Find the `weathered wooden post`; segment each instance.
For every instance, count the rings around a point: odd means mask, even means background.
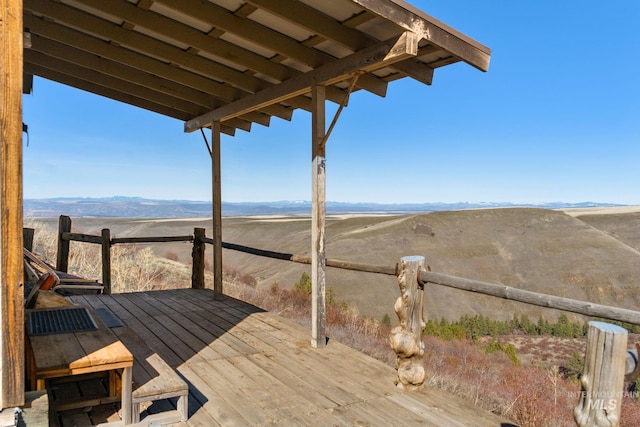
[[[424,351],[423,330],[425,325],[423,317],[423,301],[424,291],[418,280],[420,272],[424,269],[425,258],[421,256],[409,256],[401,258],[399,266],[398,281],[401,295],[396,301],[394,308],[399,318],[399,325],[391,330],[390,343],[397,356],[397,374],[396,385],[400,388],[408,390],[416,390],[424,383],[425,373],[423,362]]]
[[[33,246],[35,230],[36,229],[24,227],[23,230],[23,247],[29,251],[33,252]]]
[[[59,218],[58,241],[57,257],[56,264],[56,270],[64,272],[68,272],[68,266],[70,246],[70,241],[63,237],[65,233],[71,233],[71,218],[62,214]]]
[[[0,367],[0,409],[24,405],[24,369],[25,365],[23,264],[22,239],[23,216],[22,155],[22,102],[23,80],[23,9],[22,0],[2,0],[0,4],[0,208],[2,212],[0,216]]]
[[[316,348],[324,348],[327,342],[326,337],[326,269],[325,235],[326,223],[326,108],[325,104],[326,96],[326,87],[313,82],[312,89],[312,205],[311,255],[312,259],[311,266],[312,296],[311,331],[311,347]]]
[[[102,246],[102,281],[104,286],[103,291],[104,294],[111,294],[111,256],[110,252],[111,246],[110,230],[106,228],[101,230]]]
[[[587,345],[584,370],[580,381],[582,390],[580,400],[574,410],[574,418],[579,427],[614,427],[619,425],[627,354],[627,332],[624,328],[608,323],[592,321],[589,325],[587,339]]]
[[[192,289],[203,289],[205,286],[205,244],[204,240],[205,236],[205,228],[194,228],[194,239],[192,253]]]
[[[211,154],[212,164],[212,221],[213,255],[212,259],[213,263],[213,280],[214,300],[223,300],[222,247],[222,207],[221,184],[221,121],[215,121],[211,126],[212,136]]]

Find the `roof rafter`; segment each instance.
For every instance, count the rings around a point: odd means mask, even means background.
[[[126,29],[120,26],[66,5],[45,0],[24,0],[25,8],[46,12],[47,16],[87,32],[112,41],[140,52],[148,53],[154,57],[178,64],[184,68],[203,75],[211,75],[221,82],[227,81],[236,88],[252,93],[263,89],[267,86],[265,82],[240,72],[227,66],[209,61],[202,57],[188,53],[181,49],[147,35]]]
[[[252,96],[246,97],[193,119],[185,123],[185,131],[190,132],[208,126],[217,121],[223,122],[247,112],[308,92],[314,84],[330,85],[344,80],[354,73],[374,71],[417,54],[418,50],[418,37],[414,33],[404,32],[398,38],[394,38],[365,49],[304,74],[262,91]]]
[[[150,89],[163,92],[167,95],[207,108],[216,104],[215,99],[205,93],[177,83],[166,80],[149,73],[107,59],[43,37],[39,35],[31,36],[32,46],[27,52],[39,52],[69,62],[75,62],[80,66],[100,72]]]
[[[348,48],[355,51],[374,45],[380,41],[372,38],[329,17],[302,3],[294,2],[287,3],[269,0],[246,0],[250,3],[279,16],[284,19],[302,26],[326,39],[335,41]],[[393,68],[429,86],[432,82],[434,69],[428,65],[410,60],[405,60],[393,64]]]
[[[146,88],[156,92],[169,101],[165,102],[174,106],[181,103],[186,111],[208,111],[212,105],[216,105],[215,98],[201,91],[195,90],[187,86],[160,78],[156,76],[117,62],[110,61],[104,58],[46,38],[38,35],[31,35],[32,47],[25,53],[27,60],[39,57],[32,54],[38,52],[50,57],[54,57],[63,61],[74,64],[85,69],[96,71],[115,78],[114,84],[119,86],[122,81],[131,83],[140,88]],[[257,111],[249,115],[240,117],[240,119],[268,126],[270,122],[270,116]],[[74,73],[73,67],[69,72]]]
[[[180,100],[164,93],[149,89],[102,73],[94,69],[81,67],[76,63],[67,62],[55,57],[51,57],[36,51],[29,50],[25,52],[25,58],[29,63],[70,76],[78,80],[84,80],[105,88],[115,90],[114,88],[119,87],[118,92],[124,92],[158,105],[178,111],[182,111],[194,115],[203,110],[202,108],[185,101]],[[235,121],[227,123],[227,125],[247,131],[251,130],[251,122],[239,119]]]
[[[242,48],[218,38],[210,36],[201,31],[150,10],[144,10],[125,0],[88,0],[88,4],[102,12],[115,14],[129,23],[160,32],[171,34],[173,39],[204,52],[212,54],[258,73],[263,74],[279,81],[286,80],[294,75],[295,71],[281,64],[270,61],[266,58],[251,51]]]
[[[103,96],[134,106],[183,121],[188,120],[188,116],[184,112],[154,103],[142,98],[99,85],[87,80],[79,79],[61,72],[37,65],[29,63],[24,63],[24,71],[30,74],[36,75],[62,84],[70,86],[92,93]],[[224,124],[222,126],[222,132],[231,136],[235,136],[235,128]]]
[[[278,53],[312,67],[316,67],[336,60],[332,56],[318,50],[305,46],[281,33],[276,32],[257,23],[242,19],[225,9],[212,3],[195,0],[156,0],[156,2],[161,3],[192,17],[205,19],[219,29],[232,32],[254,43],[271,49],[275,49]],[[386,96],[387,83],[373,75],[365,75],[360,78],[358,87],[365,89],[380,96]],[[339,103],[341,100],[333,100]]]
[[[242,95],[239,90],[222,84],[190,71],[182,69],[126,48],[69,28],[61,26],[28,13],[24,17],[25,26],[33,32],[65,45],[83,47],[86,51],[115,63],[124,64],[128,66],[163,79],[170,88],[172,82],[199,92],[210,99],[208,109],[223,105],[225,101],[232,101],[237,99]],[[293,110],[277,105],[272,105],[263,113],[287,120],[291,120]]]
[[[132,64],[137,68],[176,81],[185,83],[190,81],[190,85],[208,93],[214,93],[221,99],[229,101],[236,99],[241,96],[241,92],[237,89],[220,83],[189,71],[177,68],[159,60],[108,42],[104,40],[42,19],[31,15],[25,15],[25,24],[31,31],[45,35],[49,38],[65,44],[83,46],[88,51],[110,59],[117,62]],[[32,0],[25,0],[25,6]]]

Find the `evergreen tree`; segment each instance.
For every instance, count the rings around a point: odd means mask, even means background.
[[[567,378],[576,380],[579,379],[583,372],[584,368],[584,360],[580,352],[574,351],[567,362],[565,369],[565,377]]]
[[[299,292],[303,293],[307,295],[311,295],[312,291],[312,283],[311,279],[307,273],[303,272],[299,280],[294,285],[294,289]]]
[[[558,337],[573,337],[573,328],[570,323],[566,314],[562,313],[559,317],[557,322],[551,327],[552,335]]]
[[[540,316],[538,320],[537,327],[538,335],[549,335],[553,332],[551,326],[548,321],[541,316]]]
[[[390,317],[386,312],[383,317],[381,322],[383,325],[387,325],[389,326],[391,325],[391,321]]]

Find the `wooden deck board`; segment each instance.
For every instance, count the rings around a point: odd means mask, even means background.
[[[508,422],[458,399],[443,391],[429,388],[411,393],[401,391],[394,385],[395,369],[332,340],[325,349],[311,349],[309,331],[294,322],[232,298],[216,301],[211,290],[180,289],[139,293],[73,297],[75,302],[96,307],[107,307],[125,323],[126,327],[114,328],[114,333],[126,344],[136,348],[134,353],[143,351],[156,352],[189,383],[189,419],[177,427],[274,425],[283,426],[336,426],[423,425],[508,426]]]
[[[253,349],[246,347],[239,351],[231,347],[224,338],[226,331],[221,328],[211,328],[215,325],[201,317],[193,317],[194,313],[190,313],[188,307],[177,307],[183,308],[183,312],[173,309],[171,305],[175,307],[177,302],[172,299],[167,299],[160,297],[154,301],[155,306],[166,315],[175,324],[179,325],[195,337],[200,340],[202,344],[208,344],[206,350],[208,354],[204,355],[208,360],[215,359],[220,359],[228,357],[233,357],[241,354],[245,354]],[[208,327],[204,327],[201,322],[206,322]],[[159,315],[158,319],[163,319]]]

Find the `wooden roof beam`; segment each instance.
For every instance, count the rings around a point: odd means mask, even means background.
[[[341,44],[351,50],[357,51],[369,46],[375,45],[378,41],[355,29],[343,24],[336,20],[300,2],[283,3],[270,0],[246,0],[251,4],[298,25],[302,26],[325,39],[331,40]],[[393,64],[393,68],[423,83],[431,85],[433,78],[434,68],[411,59]]]
[[[491,52],[489,48],[473,40],[427,14],[401,0],[351,0],[351,1],[376,14],[399,25],[406,30],[414,32],[430,42],[482,71],[488,71]]]
[[[77,63],[79,66],[98,71],[104,74],[161,92],[206,108],[209,108],[217,103],[215,98],[203,92],[140,70],[112,61],[107,58],[95,55],[55,41],[33,34],[32,39],[32,47],[29,51],[38,52],[50,56],[56,57],[67,62]]]
[[[118,63],[112,62],[105,59],[57,42],[46,39],[36,35],[32,35],[32,47],[27,55],[32,57],[35,52],[51,57],[57,58],[64,62],[76,64],[80,67],[119,79],[113,81],[116,85],[119,80],[134,84],[134,87],[145,88],[159,94],[173,106],[181,104],[186,113],[190,109],[209,110],[214,104],[211,96],[201,92]],[[253,112],[250,114],[244,115],[238,118],[247,122],[255,122],[265,126],[269,125],[270,117],[264,113]],[[249,124],[235,126],[248,131]]]
[[[83,0],[86,4],[98,10],[116,15],[129,23],[166,34],[170,34],[172,38],[199,50],[212,54],[243,67],[268,76],[280,81],[286,80],[294,76],[296,71],[284,65],[270,61],[266,58],[251,51],[242,48],[218,38],[212,37],[192,27],[174,20],[151,10],[144,10],[125,0]]]
[[[332,62],[335,58],[319,50],[305,46],[299,42],[267,27],[239,17],[221,7],[207,1],[195,0],[156,0],[157,3],[161,3],[173,9],[192,17],[204,20],[217,28],[239,36],[259,45],[263,46],[284,56],[295,60],[314,68]],[[363,75],[359,80],[359,88],[367,90],[380,96],[386,96],[387,83],[373,75]],[[340,100],[331,99],[339,104]],[[327,93],[329,100],[331,94]]]
[[[189,121],[185,123],[185,132],[191,132],[210,125],[215,121],[222,122],[254,110],[283,101],[292,97],[308,93],[313,84],[330,85],[344,80],[356,72],[367,72],[386,67],[394,63],[416,55],[418,51],[418,38],[416,34],[409,32],[404,32],[400,37],[391,39],[320,67],[314,70],[272,87],[219,108]]]

